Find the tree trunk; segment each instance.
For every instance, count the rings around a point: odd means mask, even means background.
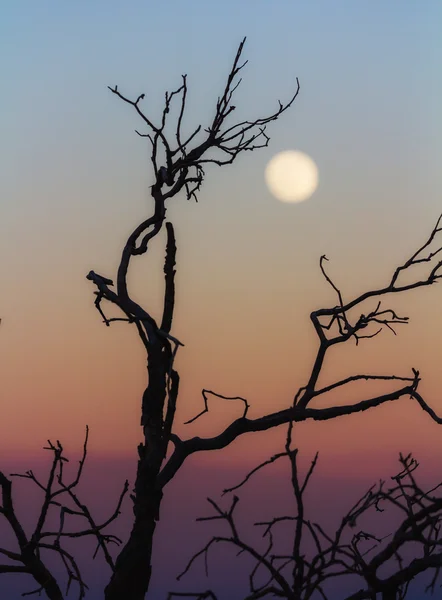
[[[397,588],[395,587],[392,587],[388,588],[382,592],[382,600],[396,600],[397,598]]]
[[[25,550],[23,554],[23,560],[24,564],[29,570],[29,572],[45,592],[49,600],[63,600],[64,598],[63,594],[56,580],[41,560],[33,552],[28,556]]]
[[[143,518],[136,518],[133,527],[129,540],[120,554],[116,562],[116,567],[113,575],[109,583],[105,589],[105,600],[144,600],[148,590],[150,582],[152,569],[151,563],[152,551],[153,537],[156,525],[156,521],[153,514],[147,515]]]
[[[153,540],[156,524],[159,519],[162,490],[157,488],[156,484],[165,451],[163,436],[163,410],[166,397],[166,379],[171,357],[170,351],[164,351],[164,345],[159,342],[150,348],[149,354],[148,371],[149,383],[143,395],[141,424],[143,428],[145,443],[138,446],[139,459],[133,499],[134,523],[129,539],[116,560],[114,572],[109,583],[105,589],[105,600],[144,600],[148,591],[152,569],[151,563]]]
[[[149,467],[144,457],[139,459],[134,501],[134,511],[135,517],[133,527],[128,541],[116,560],[114,572],[109,583],[105,589],[105,600],[144,600],[147,593],[151,577],[152,568],[151,564],[153,540],[156,524],[159,519],[159,511],[162,497],[162,493],[154,490],[155,478],[149,477]],[[140,455],[145,447],[139,448]]]

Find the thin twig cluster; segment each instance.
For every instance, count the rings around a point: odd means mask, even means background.
[[[14,535],[19,551],[0,548],[0,554],[9,559],[10,564],[0,564],[0,573],[23,573],[31,575],[40,585],[37,589],[24,593],[24,596],[39,594],[44,591],[51,600],[60,599],[64,597],[54,575],[48,570],[42,555],[56,554],[61,560],[67,576],[66,596],[73,582],[78,585],[78,599],[84,598],[88,587],[83,578],[74,555],[62,545],[67,538],[74,539],[94,536],[98,544],[93,555],[94,560],[100,550],[111,570],[115,570],[115,564],[108,548],[109,544],[121,545],[121,538],[104,531],[119,516],[124,497],[128,491],[128,481],[126,480],[113,513],[104,521],[97,523],[87,506],[81,501],[76,490],[82,475],[87,454],[88,427],[86,433],[82,454],[75,477],[70,483],[66,483],[65,464],[69,461],[64,455],[63,447],[58,440],[55,445],[48,439],[48,446],[44,448],[54,455],[46,482],[41,481],[30,469],[23,474],[13,473],[9,476],[31,480],[41,491],[43,498],[37,521],[30,537],[26,535],[25,530],[19,519],[14,505],[11,480],[0,471],[0,483],[2,498],[0,513],[5,519]],[[75,531],[66,524],[74,519],[86,520],[86,526]],[[52,530],[47,522],[53,512],[58,513],[59,529]]]
[[[182,129],[188,91],[187,82],[187,75],[182,75],[182,85],[174,91],[165,93],[165,101],[160,123],[156,124],[141,108],[141,102],[147,97],[143,92],[133,101],[118,91],[118,86],[109,87],[110,91],[127,103],[134,107],[148,129],[148,133],[135,132],[140,136],[148,139],[152,148],[151,158],[156,182],[154,186],[160,187],[165,184],[172,189],[164,195],[165,199],[174,196],[184,187],[187,199],[196,199],[205,175],[203,164],[211,163],[220,166],[231,164],[241,152],[267,147],[270,139],[266,133],[266,125],[275,120],[293,104],[300,90],[298,78],[295,93],[285,105],[278,100],[278,109],[266,117],[242,121],[225,128],[226,119],[237,109],[232,103],[233,97],[242,80],[238,75],[248,61],[240,62],[246,38],[244,38],[238,49],[222,95],[218,98],[212,123],[203,130],[207,135],[201,143],[189,149],[191,143],[202,130],[201,124],[187,137],[183,135]],[[176,124],[174,145],[169,142],[165,133],[166,124],[175,97],[179,103],[179,114]],[[159,153],[162,149],[166,166],[159,166]],[[218,150],[220,158],[207,155],[209,150]]]
[[[265,551],[259,550],[240,535],[234,512],[240,499],[234,495],[228,510],[223,510],[217,502],[207,498],[214,510],[214,515],[197,518],[200,522],[221,521],[227,530],[226,534],[213,536],[202,549],[195,553],[177,578],[181,579],[200,558],[204,559],[206,577],[209,573],[209,556],[211,548],[221,544],[233,547],[241,554],[248,555],[254,565],[249,573],[249,592],[244,595],[243,600],[278,597],[290,600],[308,600],[315,597],[327,600],[334,596],[328,585],[337,578],[357,578],[356,591],[346,595],[345,600],[375,599],[379,593],[383,600],[404,600],[411,581],[418,575],[426,571],[433,571],[432,579],[424,591],[434,592],[442,565],[442,538],[440,534],[442,519],[442,497],[437,493],[442,483],[425,492],[416,481],[414,473],[419,464],[411,455],[400,455],[401,472],[391,477],[393,484],[387,487],[384,480],[370,487],[347,512],[333,534],[328,533],[322,525],[307,518],[304,497],[305,491],[317,463],[318,453],[314,458],[302,483],[297,465],[298,449],[290,450],[291,430],[289,432],[285,451],[255,468],[241,483],[224,492],[236,490],[249,480],[252,473],[282,457],[287,457],[290,461],[292,489],[296,514],[276,517],[268,521],[258,522],[254,525],[263,529],[262,537],[268,542]],[[368,515],[374,516],[390,508],[403,516],[398,527],[382,536],[375,535],[365,529],[358,529],[358,522]],[[288,531],[288,524],[293,524],[292,553],[280,553],[275,546],[275,531],[282,526]],[[214,591],[202,592],[171,592],[167,598],[190,597],[200,600],[207,598],[218,600]],[[380,576],[379,571],[388,572],[388,575]]]

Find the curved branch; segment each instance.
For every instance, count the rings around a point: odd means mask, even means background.
[[[241,400],[244,404],[244,410],[242,418],[246,417],[248,410],[250,406],[248,402],[245,398],[239,396],[229,397],[223,395],[207,389],[203,389],[202,394],[204,402],[204,409],[194,417],[189,420],[184,422],[184,424],[191,424],[204,414],[209,412],[208,401],[208,394],[212,395],[218,398],[225,400]]]
[[[397,400],[403,396],[408,396],[416,399],[424,410],[438,423],[442,423],[442,419],[427,405],[415,389],[416,376],[412,383],[392,392],[347,405],[339,405],[320,409],[306,408],[299,405],[263,416],[256,419],[240,418],[231,423],[225,430],[218,435],[210,438],[195,437],[184,441],[174,436],[175,449],[172,455],[160,473],[157,482],[158,487],[162,488],[167,484],[184,462],[187,457],[197,452],[215,450],[224,448],[242,435],[253,432],[263,431],[291,422],[300,422],[310,419],[323,421],[357,413],[376,407],[388,402]]]

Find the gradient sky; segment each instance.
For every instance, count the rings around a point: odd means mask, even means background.
[[[90,269],[114,279],[124,239],[151,209],[148,185],[152,183],[148,145],[132,131],[142,125],[133,112],[106,89],[108,84],[133,97],[146,92],[144,107],[152,118],[160,115],[165,91],[178,87],[181,73],[187,73],[189,90],[186,126],[208,125],[241,37],[248,35],[244,56],[249,60],[235,101],[238,118],[264,116],[292,94],[297,75],[302,89],[292,109],[268,129],[272,139],[269,148],[240,156],[233,166],[208,168],[198,205],[179,196],[168,204],[168,217],[175,225],[178,248],[177,303],[173,333],[186,344],[176,358],[182,381],[177,431],[184,436],[212,435],[240,414],[241,406],[213,402],[210,414],[191,426],[180,425],[201,409],[201,387],[249,398],[252,417],[285,407],[309,375],[317,343],[308,317],[311,310],[337,303],[319,271],[319,255],[327,253],[329,270],[346,298],[388,282],[393,269],[424,241],[442,210],[441,159],[442,45],[439,41],[442,5],[436,1],[253,0],[216,2],[82,0],[74,3],[24,0],[2,5],[0,23],[0,59],[3,92],[0,97],[1,156],[0,289],[0,400],[2,409],[0,447],[4,462],[13,456],[32,457],[49,438],[62,440],[69,452],[79,452],[86,422],[91,430],[90,452],[104,460],[134,458],[139,436],[140,397],[146,381],[145,359],[134,329],[120,323],[106,329],[94,307],[93,285],[84,278]],[[398,451],[414,451],[429,466],[442,448],[441,430],[414,404],[404,398],[398,403],[335,422],[304,424],[297,428],[297,441],[306,452],[321,450],[328,473],[345,471],[350,478],[362,472],[378,478],[379,459],[394,466]],[[418,367],[424,379],[420,389],[429,403],[442,415],[441,383],[442,295],[438,285],[391,299],[390,306],[411,319],[395,338],[388,330],[375,339],[331,354],[322,382],[361,371],[405,375]],[[313,157],[319,167],[320,185],[312,199],[290,206],[273,199],[264,184],[264,167],[275,152],[298,148]],[[133,261],[130,280],[135,297],[156,315],[161,305],[163,236],[154,242],[148,255]],[[238,441],[216,457],[199,457],[200,463],[249,465],[280,449],[282,430]],[[349,401],[364,394],[362,386],[328,401]]]

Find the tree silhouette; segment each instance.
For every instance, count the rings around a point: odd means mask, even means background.
[[[39,585],[37,589],[23,593],[23,596],[40,595],[43,590],[51,600],[61,600],[65,597],[56,579],[47,566],[41,555],[56,554],[61,560],[67,575],[66,596],[73,582],[77,584],[80,599],[84,597],[88,587],[82,576],[75,556],[64,547],[63,541],[69,538],[74,539],[89,537],[96,537],[97,547],[93,559],[101,549],[107,563],[113,571],[116,566],[107,546],[113,543],[117,545],[122,543],[121,539],[104,531],[119,515],[123,500],[130,486],[126,480],[113,514],[101,524],[97,524],[89,509],[80,499],[76,489],[81,479],[87,454],[88,435],[89,431],[86,426],[86,434],[82,454],[75,477],[70,483],[66,483],[66,477],[64,467],[68,460],[64,455],[64,450],[59,440],[54,444],[48,440],[48,445],[45,449],[53,453],[52,465],[45,483],[37,478],[31,469],[24,474],[12,473],[10,477],[20,477],[32,481],[44,493],[37,520],[31,536],[26,535],[24,527],[20,523],[13,501],[12,490],[12,482],[0,471],[0,484],[2,492],[2,501],[0,510],[14,535],[19,551],[0,548],[0,554],[9,560],[9,564],[0,564],[0,573],[21,573],[31,575]],[[86,520],[87,526],[82,529],[66,530],[65,526],[68,519],[78,523],[78,517]],[[58,513],[59,525],[54,530],[48,523],[54,510]]]
[[[144,123],[145,131],[136,131],[150,143],[154,182],[151,188],[154,212],[135,228],[124,244],[115,282],[91,270],[87,277],[95,286],[95,305],[106,326],[127,321],[135,326],[147,356],[147,384],[141,401],[141,423],[144,441],[138,447],[138,464],[134,489],[131,495],[134,516],[132,529],[126,542],[111,568],[111,578],[105,589],[105,600],[143,600],[148,590],[151,574],[152,545],[164,490],[188,457],[194,453],[224,448],[244,433],[263,431],[287,423],[314,420],[325,420],[366,410],[403,397],[414,398],[433,419],[440,423],[440,419],[418,392],[419,372],[414,368],[409,376],[357,374],[318,389],[318,380],[326,355],[331,348],[349,341],[373,337],[386,327],[394,332],[396,326],[407,322],[407,318],[398,316],[392,309],[381,307],[381,297],[432,284],[440,278],[442,262],[433,260],[442,248],[431,250],[430,246],[440,232],[439,219],[428,240],[403,265],[399,266],[385,286],[344,302],[341,292],[324,269],[325,255],[320,260],[321,271],[338,296],[338,306],[312,311],[311,318],[319,343],[309,380],[295,394],[293,403],[284,409],[252,420],[247,417],[249,404],[245,398],[236,398],[244,403],[244,413],[215,437],[182,439],[173,431],[175,412],[179,396],[179,376],[174,364],[177,351],[184,344],[171,333],[175,303],[175,267],[177,249],[173,224],[166,221],[166,202],[183,192],[187,200],[197,199],[205,176],[205,166],[212,164],[223,166],[231,163],[243,152],[266,147],[270,141],[265,128],[292,106],[300,90],[298,79],[293,94],[286,103],[279,102],[276,110],[269,116],[227,124],[235,109],[231,99],[241,82],[239,75],[247,62],[240,63],[245,39],[239,46],[223,92],[216,102],[214,117],[207,128],[198,127],[187,135],[183,133],[188,90],[186,74],[182,76],[182,83],[174,92],[166,92],[164,108],[158,125],[142,109],[143,93],[133,101],[121,93],[116,85],[111,92],[134,109]],[[161,321],[157,322],[146,309],[132,299],[128,287],[127,276],[132,257],[145,254],[152,239],[160,233],[164,224],[167,236],[164,267],[165,288]],[[361,379],[398,382],[396,390],[344,406],[338,405],[327,408],[313,408],[312,401],[332,390]],[[402,273],[418,263],[429,263],[429,272],[411,282],[400,283]],[[0,481],[3,491],[3,513],[11,524],[10,481],[3,475]],[[194,420],[209,410],[209,398],[232,400],[218,392],[203,389],[204,410]],[[166,134],[172,105],[178,102],[178,112],[173,137]],[[104,312],[105,302],[117,306],[124,316],[109,319]],[[59,598],[56,592],[32,571],[34,576],[50,598]],[[43,546],[37,534],[29,551],[33,561]],[[358,310],[370,300],[377,301],[377,307],[362,314]],[[20,545],[20,530],[12,526]],[[13,558],[23,562],[24,554]],[[91,527],[93,535],[97,533],[97,527]]]
[[[442,539],[440,532],[442,521],[442,497],[440,493],[441,483],[426,492],[417,482],[414,473],[420,464],[410,455],[399,457],[402,471],[391,477],[394,483],[387,488],[383,480],[372,486],[352,505],[332,535],[322,525],[308,518],[304,498],[305,491],[317,464],[317,452],[302,483],[298,467],[298,448],[291,449],[292,423],[290,423],[284,452],[274,456],[251,471],[241,483],[223,492],[229,493],[242,487],[257,471],[283,457],[289,458],[295,514],[281,516],[254,524],[263,531],[266,547],[264,551],[258,549],[241,534],[234,513],[240,498],[235,494],[228,509],[224,510],[213,499],[207,498],[215,512],[210,516],[196,518],[199,522],[222,521],[227,534],[214,535],[201,550],[193,555],[176,580],[181,579],[200,558],[204,558],[206,577],[209,570],[209,552],[216,545],[226,545],[235,548],[237,555],[247,555],[253,563],[249,573],[249,593],[243,594],[243,600],[254,600],[279,597],[289,600],[329,599],[336,597],[336,591],[328,589],[328,584],[334,580],[350,578],[356,591],[339,595],[344,600],[402,600],[406,598],[410,582],[418,575],[426,571],[433,571],[433,577],[424,590],[434,592],[442,565]],[[385,512],[390,519],[392,510],[402,514],[402,520],[397,528],[379,536],[357,526],[367,515]],[[275,545],[275,530],[283,526],[287,529],[291,525],[293,532],[290,553],[278,551]],[[215,592],[210,590],[202,592],[169,592],[168,600],[182,597],[218,600]],[[389,572],[384,577],[378,573],[383,570]]]

